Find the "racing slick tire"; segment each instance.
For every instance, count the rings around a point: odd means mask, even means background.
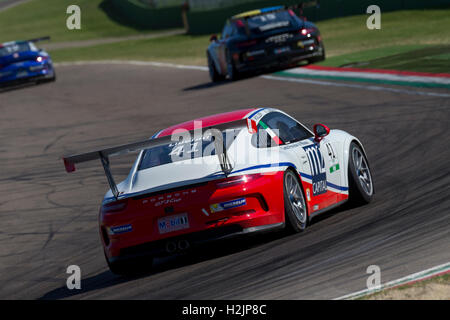
[[[361,148],[354,142],[351,142],[349,150],[348,177],[349,183],[349,200],[356,203],[369,203],[372,199],[374,191],[373,181],[369,165],[367,158]]]
[[[305,230],[309,220],[308,216],[308,212],[304,195],[299,178],[298,177],[293,170],[289,169],[285,171],[283,180],[284,198],[285,216],[286,226],[288,231],[297,233]]]
[[[111,272],[117,275],[127,276],[131,276],[137,274],[150,271],[153,262],[153,258],[149,256],[118,261],[110,262],[105,253],[105,258],[107,262],[109,268]]]
[[[310,64],[320,62],[325,60],[325,49],[322,43],[321,42],[320,47],[322,54],[319,56],[314,57],[308,60],[308,64],[309,62]]]
[[[226,55],[227,69],[227,73],[230,80],[233,81],[240,79],[240,74],[238,70],[236,68],[232,59],[232,57],[228,49]]]
[[[51,82],[55,82],[56,80],[56,74],[55,71],[53,77],[49,78],[40,79],[36,81],[36,84],[47,83]]]
[[[222,81],[226,78],[223,75],[219,74],[215,66],[214,62],[211,57],[209,53],[207,53],[208,65],[209,72],[210,78],[212,82],[217,82]]]

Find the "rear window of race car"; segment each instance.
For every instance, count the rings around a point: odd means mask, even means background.
[[[156,147],[145,150],[139,163],[138,170],[142,170],[162,165],[185,160],[208,156],[215,155],[214,138],[210,135],[205,135],[198,138],[194,138],[189,141],[174,142],[170,144]],[[238,132],[233,130],[228,131],[223,133],[223,137],[227,150],[229,147],[236,137]]]
[[[34,45],[29,46],[31,45],[29,43],[23,42],[24,43],[19,43],[9,44],[2,47],[0,47],[0,57],[7,56],[18,52],[31,51],[29,50],[38,51],[36,50],[38,49],[34,50]]]
[[[258,34],[262,33],[276,29],[290,27],[299,23],[300,22],[299,18],[292,14],[288,11],[278,11],[254,16],[247,19],[248,28],[250,32],[254,34]],[[238,24],[240,33],[245,34],[245,27],[242,26],[242,24]]]

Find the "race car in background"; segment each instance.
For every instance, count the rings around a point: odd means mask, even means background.
[[[35,42],[50,39],[47,37],[25,41],[18,41],[8,42],[0,44],[0,86],[23,83],[29,81],[43,82],[48,81],[55,81],[56,76],[52,61],[49,54],[43,50],[36,47]]]
[[[173,254],[205,241],[285,228],[295,232],[302,232],[313,217],[344,203],[349,199],[363,203],[371,202],[374,191],[369,164],[363,146],[357,138],[341,130],[331,130],[322,124],[316,124],[312,131],[281,110],[270,108],[240,110],[206,117],[172,126],[155,134],[151,139],[124,145],[62,158],[67,172],[75,171],[75,164],[96,159],[101,159],[110,187],[103,200],[99,214],[99,231],[107,263],[113,273],[124,274],[149,267],[153,257]],[[140,150],[140,152],[127,178],[119,184],[115,183],[109,164],[109,156]]]
[[[243,73],[250,73],[272,68],[280,68],[297,64],[301,61],[306,61],[310,63],[321,61],[325,59],[325,49],[318,28],[312,23],[298,17],[293,10],[282,6],[278,6],[246,12],[233,16],[225,23],[220,39],[216,35],[212,35],[210,39],[211,43],[207,49],[207,57],[210,77],[213,82],[224,80],[227,75],[232,80],[238,79]]]

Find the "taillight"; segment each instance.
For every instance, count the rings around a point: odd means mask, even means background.
[[[128,199],[123,199],[125,200],[120,200],[108,203],[102,206],[102,212],[105,213],[110,213],[123,211],[127,206],[128,202]]]
[[[226,188],[242,184],[248,183],[257,179],[261,177],[263,175],[259,174],[248,174],[250,175],[245,175],[232,177],[221,180],[216,183],[216,187],[219,189],[224,188]]]
[[[237,27],[242,28],[240,27],[245,27],[245,25],[242,20],[241,21],[240,19],[236,21],[236,23]]]
[[[306,35],[312,33],[316,31],[316,29],[312,28],[303,28],[298,32],[302,34],[302,35]]]
[[[42,56],[38,56],[36,59],[37,62],[42,62],[48,59],[48,57]]]

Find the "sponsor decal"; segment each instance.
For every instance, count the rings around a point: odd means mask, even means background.
[[[163,234],[189,228],[189,222],[187,213],[176,215],[161,218],[157,220],[158,227],[160,234]]]
[[[125,225],[112,227],[109,228],[109,233],[114,235],[116,234],[120,234],[133,231],[132,230],[132,225],[130,224]]]
[[[243,206],[246,205],[246,199],[244,198],[239,198],[241,199],[237,199],[225,202],[213,204],[210,207],[212,213],[219,212],[225,210]]]
[[[154,206],[157,207],[161,206],[162,205],[172,204],[177,203],[181,201],[181,198],[171,198],[163,200],[156,202],[155,202]]]
[[[323,156],[318,145],[315,144],[303,147],[305,151],[308,158],[311,170],[312,181],[313,197],[327,192],[327,183],[326,176],[325,161]]]
[[[288,33],[286,33],[284,34],[272,36],[270,37],[265,40],[266,43],[279,43],[284,42],[293,37],[293,35]]]
[[[275,54],[279,54],[284,53],[290,51],[290,47],[289,46],[285,46],[285,47],[276,48],[274,51]]]
[[[315,211],[319,209],[319,205],[314,205],[313,208],[314,212]]]
[[[339,170],[340,168],[339,164],[334,164],[336,165],[331,166],[329,170],[330,170],[330,173],[332,173]]]

